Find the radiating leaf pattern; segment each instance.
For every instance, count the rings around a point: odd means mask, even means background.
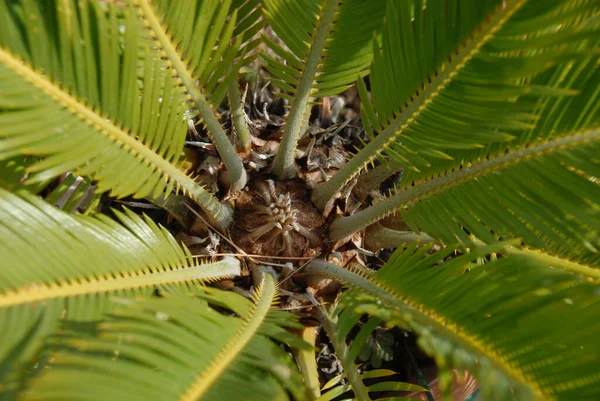
[[[473,236],[490,244],[498,239],[520,238],[530,246],[548,249],[556,254],[597,265],[600,260],[600,210],[598,206],[600,188],[594,178],[599,176],[600,160],[596,157],[600,151],[600,106],[598,102],[600,71],[597,66],[597,55],[586,59],[554,67],[532,80],[533,86],[542,81],[549,89],[563,87],[578,95],[559,97],[551,96],[541,97],[536,113],[538,120],[536,128],[523,131],[509,144],[490,144],[480,150],[471,152],[472,159],[461,158],[461,165],[455,166],[457,159],[432,164],[432,176],[424,177],[422,173],[405,172],[402,188],[385,200],[350,217],[342,219],[332,225],[333,237],[342,237],[349,234],[347,228],[359,222],[367,224],[395,211],[399,212],[412,229],[424,232],[449,244],[459,241],[469,247]]]

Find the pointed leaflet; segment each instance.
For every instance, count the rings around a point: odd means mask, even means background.
[[[43,161],[27,168],[32,174],[28,181],[43,181],[74,169],[78,175],[89,175],[98,181],[98,189],[120,197],[132,195],[137,197],[156,196],[175,187],[192,197],[219,223],[228,225],[232,212],[172,164],[178,159],[185,139],[187,115],[185,104],[188,99],[173,79],[164,62],[155,56],[151,43],[142,37],[142,28],[132,8],[120,8],[100,1],[80,2],[65,0],[58,2],[20,1],[0,2],[0,93],[0,126],[0,158],[5,159],[20,154],[44,156]]]

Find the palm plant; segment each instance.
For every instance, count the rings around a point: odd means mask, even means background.
[[[474,374],[486,400],[598,400],[600,396],[600,136],[600,3],[594,0],[374,0],[172,0],[0,0],[0,399],[97,400],[267,400],[400,399],[410,391],[433,399],[424,387],[398,381],[392,370],[360,368],[357,359],[376,327],[399,327],[417,335],[421,349],[436,360],[441,388],[448,393],[454,369]],[[296,160],[297,146],[307,131],[312,105],[357,85],[365,142],[331,178],[310,191],[313,204],[326,216],[320,225],[307,220],[319,214],[286,189],[301,181]],[[253,142],[238,81],[238,72],[258,58],[290,107],[269,173],[248,173],[244,164]],[[226,241],[230,228],[251,217],[258,221],[240,235],[281,254],[248,255],[232,240],[237,255],[196,256],[159,222],[126,209],[104,207],[122,199],[144,198],[166,209],[182,223],[189,208]],[[309,292],[289,296],[311,300],[301,318],[278,307],[289,294],[278,281],[288,280],[278,257],[309,277],[330,277],[350,289],[332,299]],[[212,193],[189,169],[183,146],[196,125],[208,135],[220,158],[224,194]],[[372,250],[395,248],[393,256],[378,270],[334,263],[334,248],[351,237]],[[315,321],[324,329],[344,371],[322,389],[315,361]],[[225,291],[222,279],[244,275],[251,267],[251,287]],[[380,199],[366,195],[402,174],[387,197]],[[359,208],[343,208],[340,192],[361,201]],[[240,196],[254,193],[245,216]],[[230,136],[222,124],[231,113]],[[206,284],[221,280],[220,288]]]

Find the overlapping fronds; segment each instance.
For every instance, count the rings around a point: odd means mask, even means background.
[[[506,149],[512,146],[510,141],[524,135],[540,122],[536,109],[545,96],[563,97],[576,95],[564,82],[553,80],[544,72],[553,66],[567,67],[572,60],[597,55],[598,19],[600,8],[597,2],[556,1],[550,5],[542,0],[487,1],[455,0],[447,3],[414,1],[389,3],[380,51],[376,48],[370,77],[373,105],[369,102],[365,87],[361,84],[363,122],[372,139],[331,180],[315,191],[313,201],[322,208],[338,189],[376,158],[385,164],[388,157],[415,177],[424,178],[461,165],[481,155],[481,150],[499,143]],[[544,79],[534,79],[542,73]]]
[[[472,236],[490,244],[498,239],[520,238],[530,246],[546,249],[556,254],[597,265],[600,261],[600,189],[596,178],[600,176],[600,106],[598,99],[600,76],[597,56],[593,55],[588,59],[552,68],[531,82],[544,81],[577,92],[576,96],[554,97],[542,97],[536,114],[539,120],[535,129],[525,131],[509,145],[489,145],[484,149],[474,152],[471,160],[464,158],[459,166],[453,166],[454,162],[441,162],[432,166],[440,171],[429,177],[419,179],[419,173],[405,172],[403,188],[383,201],[348,218],[342,219],[332,225],[333,238],[339,238],[394,211],[398,211],[409,226],[415,231],[421,231],[448,244],[459,242],[469,246]]]
[[[143,35],[143,28],[132,8],[120,8],[97,0],[82,2],[70,0],[59,3],[6,0],[0,2],[0,123],[0,159],[7,159],[22,154],[43,156],[43,160],[27,168],[29,182],[43,181],[73,170],[79,175],[94,177],[100,191],[110,190],[114,196],[158,196],[175,188],[188,194],[204,208],[215,220],[225,225],[230,222],[231,212],[200,186],[180,171],[174,163],[179,158],[187,130],[187,97]]]
[[[119,305],[107,319],[96,326],[97,336],[83,339],[75,333],[64,341],[62,349],[52,355],[52,368],[30,382],[30,388],[23,395],[23,399],[63,400],[145,400],[273,400],[304,399],[302,378],[286,352],[275,343],[272,339],[297,347],[307,346],[299,338],[287,332],[286,327],[299,327],[289,315],[269,309],[276,295],[274,278],[267,276],[256,291],[253,302],[237,294],[209,288],[188,290],[185,295],[164,291],[161,298],[117,301]]]
[[[306,0],[297,1],[275,0],[265,0],[263,8],[266,19],[284,45],[283,46],[265,37],[265,41],[273,51],[283,62],[264,54],[262,57],[268,69],[277,79],[273,82],[288,93],[292,100],[291,109],[285,126],[281,146],[274,163],[274,172],[281,178],[291,178],[295,172],[293,156],[298,138],[303,134],[307,126],[311,99],[338,93],[349,87],[360,76],[366,75],[372,58],[372,44],[374,33],[380,27],[385,9],[385,0],[364,1],[358,0],[324,0],[320,1]]]
[[[0,188],[0,255],[0,328],[0,393],[7,394],[17,391],[23,378],[37,369],[43,369],[45,357],[42,347],[48,336],[66,324],[81,325],[101,319],[103,314],[110,309],[109,298],[114,295],[129,296],[136,294],[150,294],[155,286],[177,283],[194,283],[240,274],[239,262],[231,257],[212,264],[201,264],[163,228],[128,211],[124,213],[114,211],[121,223],[104,216],[73,216],[59,210],[33,195],[23,192],[12,193]]]
[[[232,1],[198,0],[191,0],[183,2],[159,1],[150,3],[145,0],[130,0],[137,8],[145,26],[159,50],[160,56],[167,59],[170,71],[185,88],[199,114],[231,177],[231,187],[235,190],[243,188],[247,182],[246,173],[240,160],[215,114],[216,107],[220,105],[227,92],[229,84],[235,80],[239,69],[247,60],[246,53],[257,46],[259,42],[250,40],[262,26],[260,10],[256,1],[236,2],[237,8],[232,8]],[[240,23],[236,24],[239,12],[249,13],[240,17]]]
[[[600,398],[600,349],[597,339],[600,334],[600,287],[597,280],[592,282],[585,274],[586,266],[580,266],[581,274],[574,268],[562,268],[566,264],[576,264],[541,254],[503,247],[496,244],[447,261],[451,249],[429,254],[430,247],[400,249],[385,266],[372,276],[358,274],[323,262],[314,262],[308,269],[338,278],[359,289],[345,294],[338,309],[339,320],[336,328],[343,336],[362,314],[378,317],[390,325],[412,330],[417,334],[421,348],[436,359],[437,364],[446,374],[442,374],[442,384],[451,377],[450,368],[471,371],[481,383],[485,400],[572,400],[591,401]]]

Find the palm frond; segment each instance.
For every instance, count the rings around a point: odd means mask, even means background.
[[[290,178],[295,171],[293,154],[297,141],[307,128],[311,99],[340,93],[351,85],[360,76],[367,75],[372,57],[371,43],[375,32],[380,26],[385,8],[385,1],[379,0],[366,2],[358,0],[337,1],[333,0],[306,0],[290,2],[283,0],[265,0],[263,6],[266,19],[286,48],[265,37],[265,41],[282,62],[266,54],[262,56],[269,71],[276,77],[275,84],[289,93],[291,100],[291,110],[285,126],[280,150],[274,162],[274,172],[282,178]]]
[[[248,52],[254,49],[260,41],[252,39],[265,24],[257,0],[218,1],[196,0],[175,3],[167,0],[152,2],[153,10],[159,18],[174,47],[176,48],[192,79],[197,82],[196,88],[201,91],[209,104],[215,109],[220,106],[225,96],[229,83],[235,80],[236,74],[241,66],[248,64],[249,58]]]
[[[13,193],[0,189],[0,251],[3,256],[0,262],[0,326],[6,328],[0,335],[0,387],[8,394],[19,389],[22,378],[45,365],[43,347],[48,335],[55,334],[65,319],[83,324],[102,318],[103,313],[112,309],[107,300],[113,295],[128,296],[139,294],[150,295],[155,286],[194,283],[240,274],[239,261],[230,257],[215,263],[205,264],[193,259],[186,248],[178,244],[168,232],[148,219],[144,220],[129,211],[123,213],[115,211],[120,223],[105,216],[73,216],[59,210],[33,195],[20,191]]]
[[[229,400],[233,399],[256,400],[288,400],[288,390],[294,399],[303,400],[304,393],[302,379],[288,354],[271,340],[281,341],[295,347],[306,346],[301,340],[286,331],[286,327],[300,327],[288,315],[269,309],[276,296],[275,282],[270,274],[256,290],[254,302],[232,292],[225,292],[210,288],[187,290],[185,296],[165,290],[161,298],[115,301],[121,304],[106,320],[98,325],[96,337],[83,338],[75,333],[64,341],[63,349],[53,354],[52,369],[32,380],[24,399],[51,399],[74,400],[87,399],[140,400],[144,399],[167,400]]]
[[[0,2],[0,125],[0,159],[8,159],[23,154],[43,157],[42,161],[28,167],[29,182],[44,181],[70,171],[97,179],[100,192],[110,190],[114,196],[155,196],[172,191],[174,187],[187,193],[218,222],[226,226],[231,218],[231,211],[174,165],[180,156],[187,130],[187,95],[177,86],[164,62],[153,54],[152,44],[143,37],[143,28],[132,8],[122,8],[96,0],[88,2],[64,1],[59,4],[13,0]]]
[[[430,247],[399,250],[385,266],[373,275],[358,274],[323,262],[313,262],[308,271],[320,272],[343,280],[363,291],[351,291],[344,295],[338,310],[340,335],[344,335],[360,315],[366,314],[380,318],[390,325],[412,330],[417,334],[421,348],[436,359],[437,365],[447,373],[452,367],[472,372],[481,384],[485,399],[502,400],[594,400],[599,397],[600,367],[598,343],[600,304],[598,281],[590,281],[585,276],[561,269],[561,260],[554,261],[514,250],[508,256],[501,245],[496,244],[447,261],[451,249],[429,254]]]
[[[316,98],[337,94],[350,87],[358,78],[368,74],[373,55],[372,43],[375,32],[380,28],[384,17],[385,1],[374,1],[346,0],[339,3],[325,46],[321,52],[318,68],[313,79],[311,97]],[[270,72],[277,78],[273,83],[290,92],[289,96],[293,96],[297,90],[300,76],[305,73],[304,63],[309,55],[313,38],[322,17],[323,2],[309,0],[293,3],[276,0],[268,0],[264,2],[265,14],[270,25],[287,48],[286,50],[269,38],[264,38],[276,55],[280,57],[284,63],[266,54],[262,55]]]
[[[600,88],[600,72],[596,54],[588,58],[553,67],[531,80],[532,86],[576,92],[575,96],[540,96],[535,115],[538,120],[535,128],[523,131],[508,144],[490,144],[483,148],[457,157],[452,160],[433,163],[424,173],[405,171],[401,187],[392,195],[381,202],[350,217],[341,219],[332,225],[333,238],[338,238],[393,212],[398,212],[413,231],[421,231],[448,244],[458,242],[470,247],[473,237],[490,244],[500,238],[521,238],[530,246],[549,250],[554,253],[596,265],[600,262],[600,210],[597,206],[600,201],[600,189],[597,179],[600,175],[598,154],[600,150],[600,107],[597,101]],[[530,102],[526,97],[516,103]]]
[[[243,43],[249,39],[244,35],[247,30],[251,33],[260,28],[260,13],[252,13],[243,20],[244,24],[236,26],[237,10],[231,9],[231,0],[225,1],[191,0],[184,3],[168,1],[158,1],[150,3],[144,0],[130,0],[138,9],[149,34],[160,50],[161,56],[168,59],[170,70],[177,78],[191,98],[210,136],[231,176],[231,185],[234,190],[243,188],[248,180],[242,163],[215,114],[215,109],[219,106],[227,91],[228,86],[236,77],[236,73],[246,60],[244,53],[256,46],[257,42]],[[239,6],[250,6],[249,11],[256,7],[253,1]],[[234,31],[238,36],[233,38]]]
[[[373,138],[337,174],[314,192],[313,201],[322,208],[342,186],[377,158],[385,164],[390,159],[421,179],[446,169],[457,168],[480,155],[482,150],[499,143],[506,149],[511,147],[511,140],[531,130],[539,120],[536,110],[541,98],[547,96],[564,97],[577,93],[552,81],[531,83],[533,79],[555,65],[566,67],[573,60],[597,54],[598,16],[600,9],[596,2],[556,1],[550,6],[542,0],[484,1],[456,0],[446,3],[416,1],[390,2],[380,50],[375,50],[370,83],[375,107],[369,104],[363,87],[363,121]]]
[[[420,386],[408,383],[393,381],[381,381],[365,387],[368,394],[373,392],[373,397],[377,397],[377,392],[408,392],[417,393],[426,392],[427,390]],[[338,375],[323,386],[323,395],[319,397],[316,401],[329,401],[337,399],[341,396],[345,396],[349,392],[353,390],[352,385],[343,383],[343,375]],[[385,369],[374,369],[361,374],[359,379],[363,381],[373,379],[383,380],[382,378],[397,374],[393,371]],[[345,400],[357,400],[361,401],[366,400],[368,401],[372,398],[362,398],[356,397]],[[404,397],[383,398],[385,400],[404,400]]]
[[[600,150],[600,107],[597,102],[600,76],[596,57],[546,71],[555,82],[559,76],[563,85],[579,93],[575,97],[543,98],[538,111],[539,125],[513,141],[510,147],[490,145],[458,168],[453,167],[421,180],[410,172],[406,173],[404,187],[381,202],[350,217],[334,222],[331,229],[333,238],[344,237],[355,230],[395,211],[399,212],[406,223],[415,231],[421,231],[448,244],[458,242],[471,247],[473,237],[490,244],[500,238],[522,238],[527,245],[595,265],[600,262],[600,212],[600,190],[597,179],[600,175],[598,154]],[[449,166],[441,163],[440,168]]]

